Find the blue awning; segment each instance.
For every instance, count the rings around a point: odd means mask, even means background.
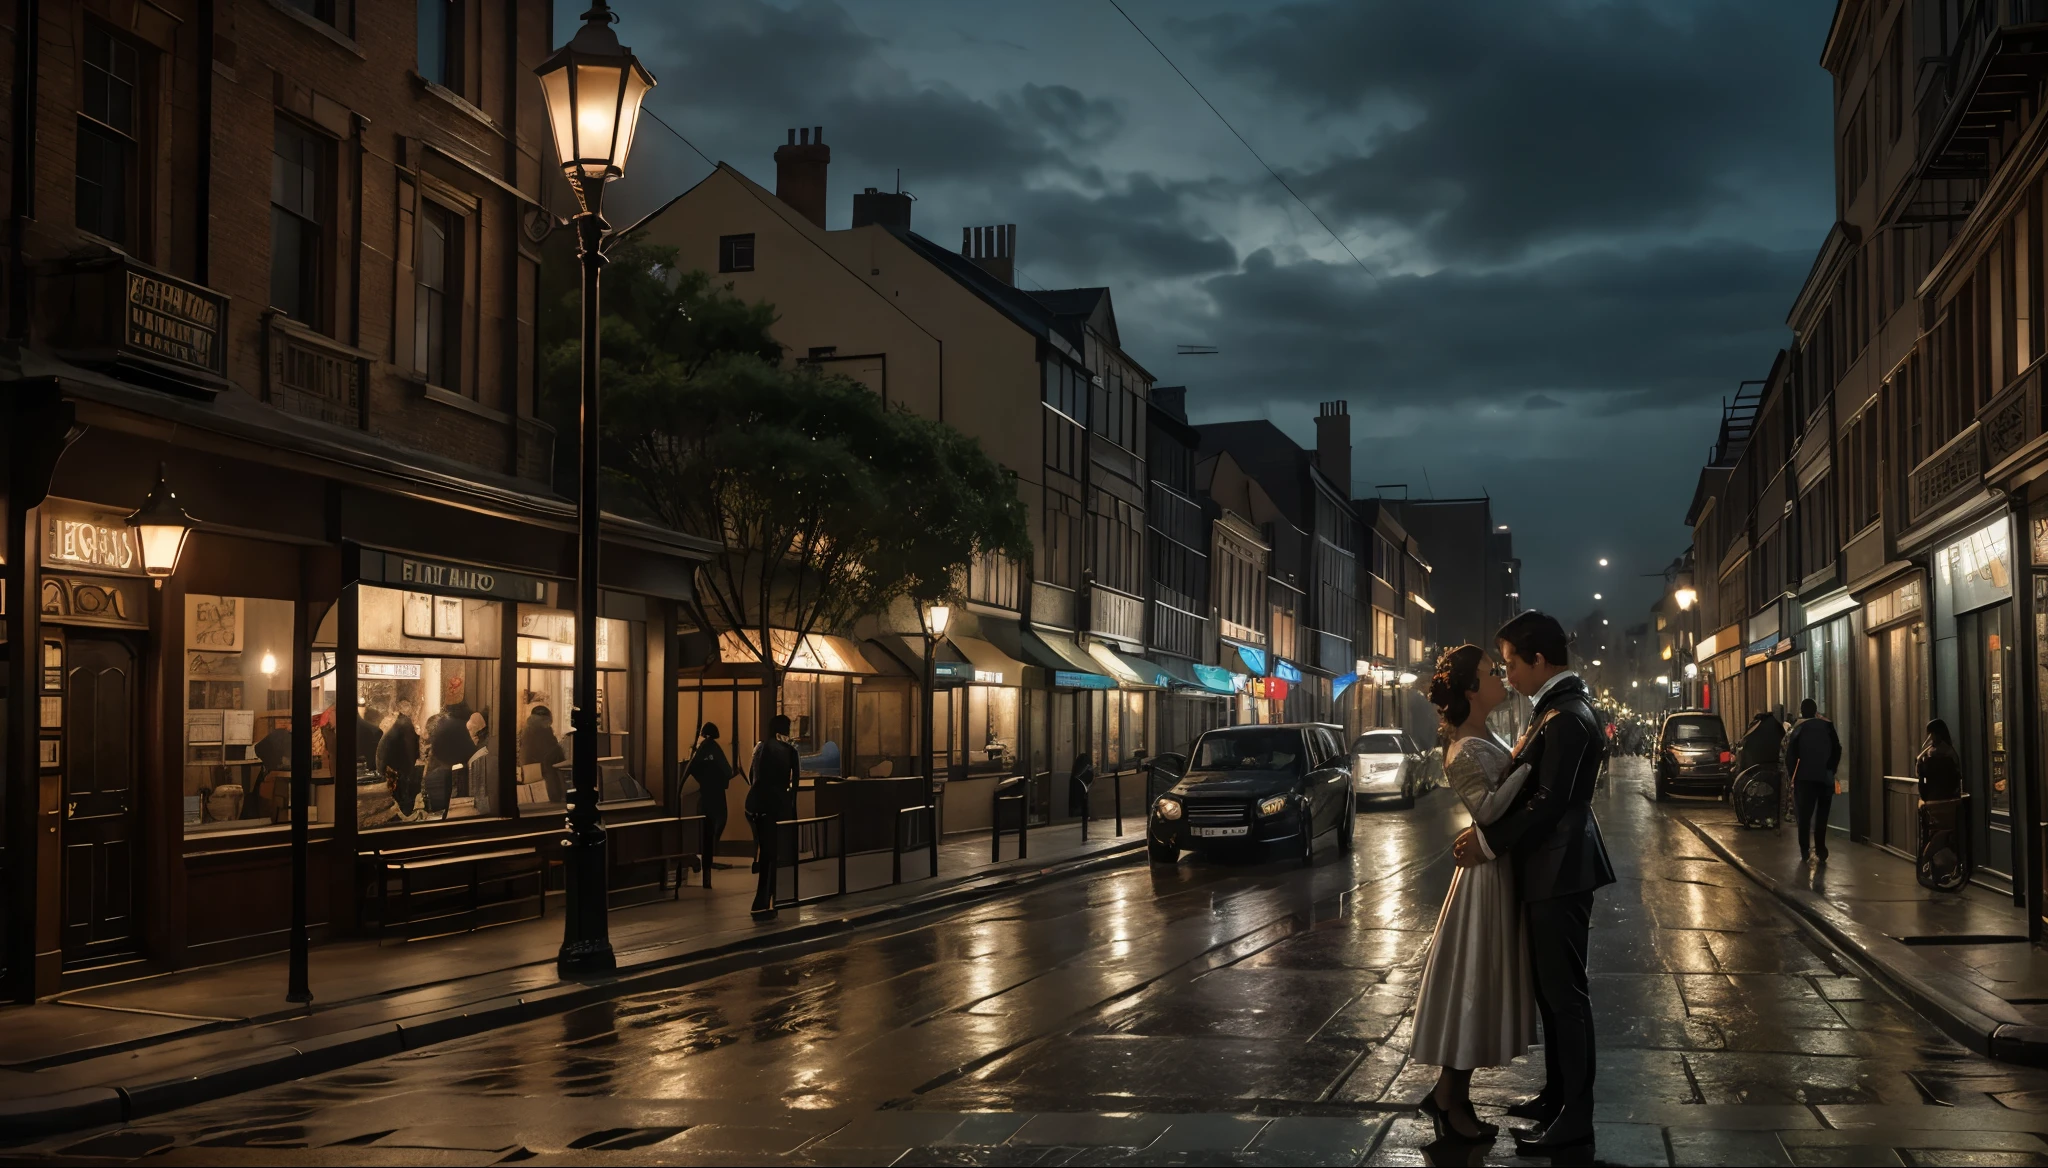
[[[1112,690],[1118,688],[1116,681],[1104,675],[1065,670],[1055,670],[1052,674],[1052,683],[1055,688],[1102,689]]]
[[[1358,676],[1355,671],[1334,678],[1332,683],[1333,688],[1332,699],[1339,697],[1352,685],[1357,682]]]
[[[1223,667],[1199,663],[1195,663],[1191,666],[1195,676],[1206,691],[1229,696],[1237,691],[1232,679],[1238,675]]]
[[[1275,663],[1274,676],[1290,683],[1299,683],[1303,680],[1303,676],[1299,668],[1292,663],[1285,659],[1275,657]]]
[[[1267,673],[1265,651],[1242,645],[1234,645],[1246,668],[1256,675],[1263,676]]]

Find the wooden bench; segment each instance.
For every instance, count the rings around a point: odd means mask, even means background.
[[[380,937],[394,924],[391,909],[392,882],[396,880],[406,926],[458,916],[466,917],[465,931],[474,931],[483,904],[481,893],[485,883],[533,879],[537,916],[545,916],[546,874],[551,858],[538,846],[493,847],[480,851],[462,851],[459,846],[442,845],[373,853],[366,857],[377,873],[379,913],[378,933]],[[422,917],[414,915],[414,897],[456,893],[464,893],[463,908]],[[509,841],[485,840],[478,845],[502,844]],[[431,882],[451,875],[454,879],[439,883]]]

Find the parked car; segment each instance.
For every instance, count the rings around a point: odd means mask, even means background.
[[[1395,797],[1401,807],[1413,807],[1417,795],[1436,786],[1437,769],[1432,767],[1431,754],[1419,748],[1406,733],[1397,729],[1384,728],[1370,730],[1359,736],[1351,748],[1351,769],[1354,790],[1359,798]]]
[[[1655,769],[1655,793],[1658,800],[1667,800],[1673,793],[1725,798],[1734,776],[1734,756],[1720,715],[1706,710],[1681,710],[1666,716],[1657,738]]]
[[[1175,863],[1183,850],[1206,852],[1251,845],[1289,845],[1305,863],[1312,858],[1316,839],[1334,831],[1340,851],[1351,850],[1355,816],[1349,758],[1342,748],[1342,729],[1329,724],[1298,724],[1226,727],[1207,731],[1196,741],[1179,782],[1152,801],[1148,816],[1149,855],[1153,863]]]

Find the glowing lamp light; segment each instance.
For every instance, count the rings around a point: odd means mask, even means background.
[[[1601,593],[1597,592],[1593,594],[1593,598],[1597,601],[1602,600],[1603,598]]]
[[[1689,662],[1685,665],[1684,672],[1685,677],[1689,679],[1696,678],[1698,674],[1698,666],[1694,663]]]
[[[1696,601],[1698,595],[1695,589],[1688,587],[1681,587],[1674,592],[1674,599],[1681,610],[1687,612]]]
[[[583,15],[584,25],[569,42],[536,68],[546,104],[557,153],[564,171],[573,179],[602,182],[622,177],[643,99],[656,82],[629,48],[621,46],[610,24],[616,19],[604,0],[595,0]]]
[[[1606,558],[1600,558],[1598,561],[1598,565],[1603,568],[1608,567],[1610,561]]]
[[[1656,679],[1656,684],[1663,686],[1669,685],[1669,675],[1659,675]]]
[[[276,659],[273,653],[266,651],[261,658],[260,671],[267,676],[272,675],[276,672],[277,665]]]
[[[158,480],[141,506],[126,518],[127,525],[136,530],[145,570],[148,576],[160,580],[174,574],[190,532],[200,523],[182,509],[167,482],[165,467],[160,463]]]
[[[934,637],[944,637],[950,620],[950,606],[936,604],[927,607],[925,614],[927,631]]]
[[[1399,683],[1404,686],[1410,686],[1415,684],[1418,679],[1417,675],[1411,672],[1402,672],[1399,677]]]

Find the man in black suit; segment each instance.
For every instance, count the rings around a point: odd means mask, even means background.
[[[1552,617],[1534,610],[1520,613],[1497,632],[1498,648],[1510,686],[1535,701],[1530,727],[1517,747],[1508,771],[1527,763],[1532,775],[1506,813],[1485,828],[1468,828],[1454,844],[1454,858],[1465,867],[1505,853],[1510,856],[1527,916],[1531,962],[1545,1048],[1546,1084],[1538,1096],[1508,1109],[1510,1115],[1537,1120],[1540,1126],[1515,1132],[1519,1154],[1539,1157],[1591,1143],[1595,1049],[1587,961],[1592,892],[1616,879],[1590,804],[1607,745],[1586,683],[1568,668],[1568,641],[1562,626]]]

